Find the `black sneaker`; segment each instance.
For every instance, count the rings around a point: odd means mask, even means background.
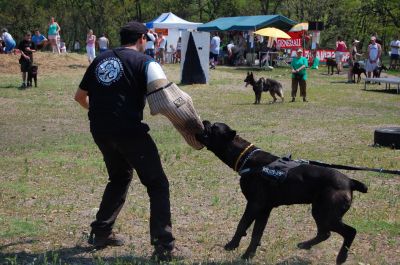
[[[303,98],[303,102],[308,102],[306,98]]]
[[[151,258],[156,261],[159,262],[169,262],[173,260],[181,260],[190,257],[191,255],[190,251],[186,248],[182,247],[176,247],[176,246],[171,250],[169,250],[162,246],[156,246]]]
[[[22,89],[25,89],[27,87],[25,83],[22,83],[20,87],[18,88]]]
[[[295,98],[292,98],[291,102],[295,102]]]
[[[92,245],[97,248],[104,248],[108,246],[121,246],[125,244],[125,241],[123,237],[114,233],[108,234],[97,234],[97,235],[92,232],[91,233],[88,240],[88,244]]]

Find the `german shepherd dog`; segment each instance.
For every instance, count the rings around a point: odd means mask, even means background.
[[[241,172],[240,187],[247,201],[246,208],[233,237],[224,247],[228,251],[236,249],[239,245],[242,237],[246,236],[246,231],[254,221],[255,222],[252,233],[250,245],[242,256],[243,259],[248,259],[254,256],[258,247],[272,209],[281,205],[304,204],[312,204],[312,214],[317,226],[317,233],[315,237],[296,245],[301,249],[309,249],[313,246],[328,239],[333,231],[340,234],[344,239],[336,260],[337,265],[345,262],[348,256],[348,251],[356,235],[356,229],[344,223],[342,219],[344,215],[350,208],[354,191],[366,193],[368,188],[365,184],[350,178],[335,169],[300,163],[288,171],[285,179],[278,183],[266,178],[260,170],[255,170],[266,166],[280,158],[265,151],[260,150],[244,139],[240,137],[227,125],[223,123],[216,123],[212,124],[208,121],[203,121],[205,129],[202,133],[196,135],[197,140],[203,144],[221,160],[227,165],[236,171]],[[249,174],[242,174],[246,170],[250,170]]]
[[[265,79],[262,77],[258,80],[256,81],[254,77],[253,72],[247,72],[247,75],[244,81],[247,84],[244,86],[252,85],[254,93],[255,93],[255,100],[254,104],[260,104],[261,96],[261,95],[263,91],[265,92],[269,91],[271,95],[273,98],[273,102],[274,102],[278,101],[275,95],[278,95],[284,103],[283,89],[281,84],[275,80],[269,79]]]
[[[337,64],[335,59],[333,58],[327,58],[326,61],[326,65],[328,69],[328,76],[331,73],[332,76],[334,72],[334,68],[337,68]],[[338,70],[337,73],[338,74],[339,74]]]
[[[356,83],[356,76],[355,78],[356,74],[358,76],[357,81],[357,83],[359,83],[361,79],[361,74],[364,74],[366,78],[366,72],[365,68],[361,67],[360,63],[356,62],[355,62],[353,66],[352,73],[354,83]]]
[[[33,65],[31,66],[30,67],[28,73],[27,85],[28,87],[32,87],[32,82],[33,80],[36,88],[37,86],[37,81],[38,67],[37,65]]]

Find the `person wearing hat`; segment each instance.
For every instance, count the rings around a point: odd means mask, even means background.
[[[16,43],[12,36],[5,27],[4,29],[3,27],[2,32],[1,39],[4,41],[5,45],[4,53],[11,53],[15,47],[16,45]]]
[[[306,85],[307,75],[306,69],[308,66],[308,59],[302,56],[304,50],[300,49],[299,48],[296,52],[296,57],[292,58],[291,66],[292,70],[292,98],[291,102],[295,102],[298,86],[300,86],[300,96],[303,97],[303,102],[307,102],[306,95],[306,91],[307,83]]]
[[[371,42],[368,47],[368,56],[366,66],[367,76],[369,79],[372,75],[372,72],[378,67],[382,51],[381,45],[376,42],[376,37],[374,36],[371,37]]]
[[[89,110],[90,130],[95,142],[103,155],[109,177],[95,221],[91,223],[91,231],[88,243],[93,245],[97,248],[101,248],[111,245],[120,245],[124,244],[123,236],[113,233],[113,227],[117,217],[124,204],[132,177],[133,170],[135,170],[142,184],[147,188],[147,192],[150,199],[150,235],[151,243],[154,247],[153,257],[160,261],[168,261],[178,253],[172,231],[169,192],[169,183],[162,167],[160,158],[156,145],[148,133],[149,129],[148,125],[142,122],[146,97],[152,115],[160,113],[168,117],[174,126],[189,144],[196,149],[204,147],[196,141],[194,135],[203,130],[203,125],[193,106],[190,96],[182,91],[174,84],[168,81],[160,65],[149,56],[144,54],[146,45],[148,39],[155,40],[142,23],[132,21],[123,26],[120,31],[121,47],[105,51],[95,58],[88,68],[75,94],[75,100],[83,107]]]
[[[352,74],[354,63],[358,62],[357,61],[359,55],[360,56],[363,54],[359,54],[357,48],[357,46],[360,41],[354,39],[352,43],[352,46],[350,51],[349,60],[348,80],[347,82],[349,83],[353,83],[353,72]]]

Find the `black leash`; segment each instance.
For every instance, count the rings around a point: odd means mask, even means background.
[[[370,171],[382,173],[393,174],[400,175],[400,170],[389,170],[381,168],[380,169],[376,168],[361,167],[353,166],[349,166],[333,164],[330,164],[319,161],[307,160],[294,160],[296,161],[303,164],[309,164],[314,165],[331,168],[347,170],[366,171]]]

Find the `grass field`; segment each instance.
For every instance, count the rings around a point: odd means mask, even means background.
[[[39,87],[26,90],[17,90],[20,83],[18,56],[0,56],[0,264],[148,264],[152,249],[149,242],[148,224],[149,212],[147,193],[136,176],[133,181],[126,204],[117,221],[116,231],[127,236],[128,244],[123,247],[91,252],[86,243],[90,223],[94,218],[107,178],[106,170],[102,158],[89,133],[87,115],[72,98],[87,66],[86,56],[81,55],[54,56],[47,53],[35,55],[39,68]],[[253,105],[254,95],[250,87],[245,88],[243,81],[247,70],[223,67],[211,72],[210,85],[181,86],[193,97],[196,108],[203,119],[226,122],[241,135],[261,148],[278,155],[292,154],[294,158],[321,160],[332,163],[400,169],[400,150],[372,147],[374,128],[400,125],[400,97],[392,89],[389,93],[376,85],[366,92],[361,85],[345,84],[345,75],[327,76],[325,68],[311,71],[308,83],[308,103],[301,102],[277,104],[267,104],[272,98],[264,92],[261,105]],[[225,252],[222,247],[232,236],[244,208],[245,201],[239,187],[239,177],[207,150],[195,151],[187,145],[166,118],[159,116],[150,116],[146,106],[145,119],[158,146],[164,167],[170,182],[173,228],[178,244],[191,250],[192,254],[184,264],[244,264],[239,258],[249,244],[249,236],[244,239],[238,251]],[[348,175],[369,185],[368,194],[355,193],[353,205],[344,220],[358,230],[347,264],[400,264],[400,177],[391,175],[348,171]],[[274,209],[256,256],[251,263],[258,264],[300,265],[311,264],[333,264],[343,239],[335,234],[328,240],[308,251],[296,249],[296,243],[314,236],[316,229],[308,204]],[[289,68],[280,68],[270,72],[255,71],[256,77],[264,76],[279,80],[284,84],[286,99],[290,99]],[[165,70],[171,81],[179,82],[179,65],[166,65]]]

